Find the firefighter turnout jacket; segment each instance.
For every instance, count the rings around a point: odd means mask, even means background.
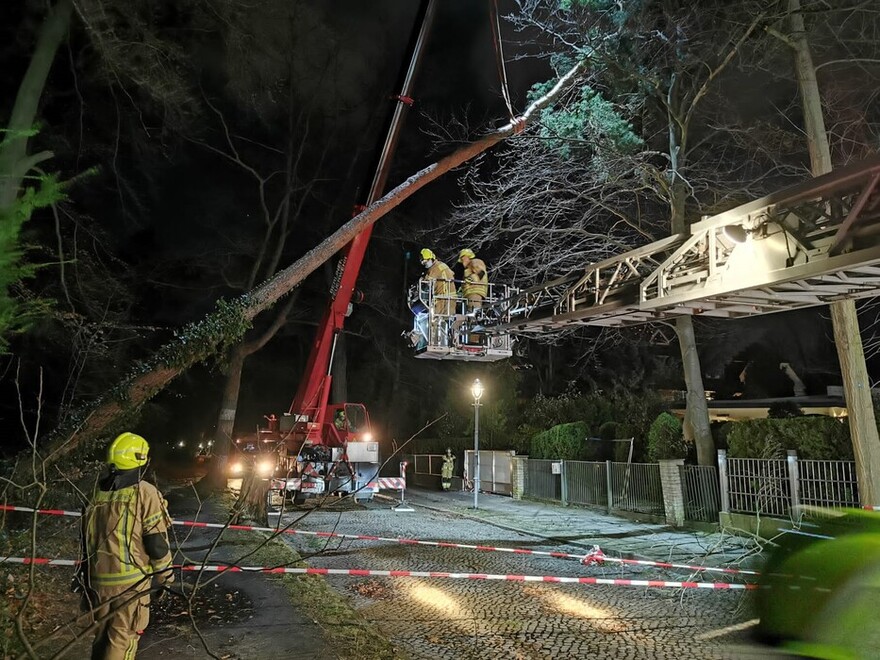
[[[85,584],[83,607],[91,612],[97,625],[91,656],[92,660],[134,660],[140,636],[148,625],[151,588],[173,582],[168,536],[170,521],[164,500],[154,485],[140,479],[140,468],[113,472],[102,480],[82,519]]]
[[[488,293],[488,279],[487,268],[485,262],[477,258],[471,258],[464,272],[464,282],[462,286],[462,295],[466,298],[473,296],[486,297]]]
[[[454,313],[454,305],[453,301],[456,295],[453,271],[443,261],[435,260],[424,276],[427,279],[433,279],[434,309],[435,313],[449,315]]]
[[[89,585],[96,590],[107,587],[131,586],[169,568],[171,560],[167,537],[170,521],[163,498],[155,486],[140,479],[135,484],[114,490],[98,490],[86,513],[86,549],[89,565]]]

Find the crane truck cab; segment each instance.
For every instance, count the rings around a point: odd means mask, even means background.
[[[321,415],[285,415],[281,417],[278,432],[279,460],[275,475],[270,484],[269,504],[275,508],[289,498],[296,504],[302,504],[306,499],[327,494],[348,494],[360,501],[369,501],[378,490],[379,444],[373,436],[369,415],[365,406],[359,403],[328,404]]]

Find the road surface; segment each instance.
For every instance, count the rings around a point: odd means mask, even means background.
[[[354,607],[413,658],[624,658],[628,659],[747,658],[768,657],[769,651],[750,646],[747,637],[749,610],[746,591],[657,589],[639,587],[412,578],[329,576],[325,579],[350,599]],[[674,580],[703,579],[710,581],[723,579],[676,572],[609,565],[588,567],[571,560],[493,552],[285,535],[285,539],[315,567],[331,568],[604,577]],[[387,502],[375,501],[365,505],[341,504],[325,508],[284,513],[281,524],[303,530],[454,541],[470,544],[552,550],[583,554],[583,547],[551,545],[545,540],[505,529],[481,521],[418,507],[411,513],[393,512]]]

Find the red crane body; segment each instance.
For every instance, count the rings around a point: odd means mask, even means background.
[[[375,481],[378,470],[378,444],[374,443],[369,428],[369,418],[363,404],[330,403],[333,358],[338,339],[351,308],[357,280],[372,232],[371,226],[360,233],[343,249],[331,291],[331,299],[318,328],[300,384],[285,419],[270,421],[269,431],[261,431],[266,439],[280,441],[281,471],[271,482],[270,492],[292,492],[296,502],[303,497],[330,491],[358,492]],[[389,174],[391,161],[405,116],[412,103],[412,88],[436,8],[437,0],[422,0],[411,45],[411,59],[404,74],[399,94],[391,98],[395,106],[373,178],[364,205],[368,206],[381,197]],[[345,413],[340,424],[340,413]]]
[[[338,336],[342,331],[354,293],[357,279],[372,232],[372,225],[358,235],[344,248],[338,272],[338,285],[320,323],[299,388],[288,412],[298,420],[308,418],[308,439],[313,444],[325,444],[322,431],[331,390],[332,378],[332,360]]]

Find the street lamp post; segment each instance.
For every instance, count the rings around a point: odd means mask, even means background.
[[[478,507],[478,496],[480,488],[480,464],[479,441],[479,408],[481,405],[480,400],[483,393],[483,386],[479,379],[475,379],[471,389],[474,401],[473,405],[475,410],[474,431],[475,474],[474,477],[474,496],[473,507],[476,511]]]

